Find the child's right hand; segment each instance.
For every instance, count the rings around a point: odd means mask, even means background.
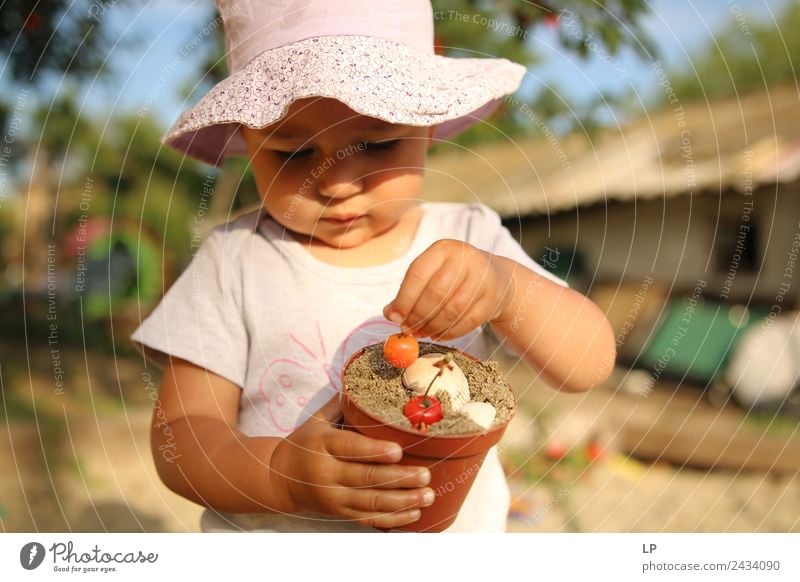
[[[429,506],[434,500],[434,491],[425,487],[430,481],[430,473],[426,468],[397,465],[403,450],[395,443],[373,439],[355,432],[340,429],[336,425],[342,415],[337,395],[303,424],[277,445],[270,464],[271,478],[280,480],[297,513],[305,511],[351,519],[373,527],[390,529],[414,522],[420,518],[419,508]]]

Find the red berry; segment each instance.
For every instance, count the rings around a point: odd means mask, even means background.
[[[558,28],[559,24],[559,15],[553,12],[551,12],[544,16],[543,21],[547,27],[553,29]]]
[[[587,459],[591,462],[596,461],[602,457],[604,453],[604,448],[599,443],[593,442],[586,447],[585,454]]]
[[[409,400],[405,405],[403,409],[404,414],[415,428],[419,428],[433,424],[442,419],[443,415],[441,404],[436,398],[431,396],[419,395]]]
[[[419,347],[418,342],[415,337],[401,333],[391,335],[387,338],[384,344],[384,355],[386,360],[393,366],[397,368],[406,368],[412,364],[418,358],[419,352]]]
[[[42,19],[40,15],[32,11],[29,15],[27,19],[23,25],[23,29],[27,32],[34,32],[38,31],[41,27]]]
[[[545,455],[548,459],[553,460],[560,460],[566,457],[568,453],[568,449],[562,442],[553,440],[548,445],[545,451]]]

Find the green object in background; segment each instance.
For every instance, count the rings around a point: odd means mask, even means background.
[[[648,369],[656,380],[663,376],[677,377],[707,383],[725,368],[733,348],[740,337],[747,328],[756,323],[768,312],[764,309],[749,309],[743,306],[725,304],[701,297],[687,297],[669,302],[665,316],[653,337],[639,358],[639,366]]]
[[[147,305],[156,300],[161,292],[161,281],[157,250],[151,242],[140,236],[122,231],[100,237],[91,243],[87,251],[88,265],[86,280],[85,307],[86,316],[95,318],[108,316],[113,304],[126,300],[140,302]]]

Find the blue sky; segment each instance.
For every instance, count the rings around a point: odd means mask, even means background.
[[[157,0],[134,2],[119,0],[93,0],[98,18],[106,18],[117,35],[124,38],[139,37],[136,51],[113,51],[108,59],[119,76],[111,83],[86,83],[81,87],[87,112],[105,118],[116,110],[149,111],[166,127],[186,107],[179,95],[180,87],[196,82],[197,64],[205,51],[194,46],[205,38],[196,36],[211,18],[211,0]],[[545,58],[541,64],[531,69],[522,91],[535,91],[542,83],[557,86],[566,99],[578,104],[593,99],[600,91],[619,93],[634,89],[645,101],[654,94],[655,76],[649,62],[644,62],[629,49],[604,62],[597,54],[586,60],[576,59],[573,55],[562,52],[555,31],[540,26],[529,40]],[[742,23],[771,20],[789,0],[652,0],[652,11],[644,20],[643,25],[658,46],[665,65],[684,66],[688,63],[687,55],[712,41],[720,28],[739,18]],[[48,90],[38,96],[45,101],[59,88],[59,80],[53,80]],[[105,6],[104,13],[97,12],[97,6]]]
[[[650,2],[652,9],[641,23],[661,52],[660,58],[666,67],[688,67],[690,55],[712,42],[722,28],[737,22],[741,25],[772,20],[788,1],[782,0],[656,0]],[[547,57],[547,62],[530,70],[531,76],[543,82],[555,84],[572,97],[577,99],[602,91],[620,92],[630,86],[648,97],[654,90],[654,74],[650,62],[645,62],[630,49],[624,49],[616,56],[617,62],[604,61],[595,54],[587,60],[577,60],[570,54],[565,54],[558,45],[556,32],[545,28],[537,33],[534,42]]]

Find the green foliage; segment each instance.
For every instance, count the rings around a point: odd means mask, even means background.
[[[800,28],[800,4],[791,1],[776,19],[776,23],[760,23],[750,20],[743,14],[738,20],[731,13],[731,22],[715,37],[714,41],[691,56],[691,69],[670,72],[669,79],[677,96],[682,100],[719,98],[761,89],[775,84],[796,82],[800,60],[800,37],[797,33]]]
[[[128,115],[115,120],[113,132],[106,138],[98,149],[99,154],[93,171],[101,180],[108,199],[113,200],[114,214],[117,218],[126,217],[139,219],[154,229],[167,248],[180,249],[189,246],[189,224],[196,209],[204,178],[203,167],[160,144],[161,129],[148,117],[140,118],[134,115]]]
[[[77,102],[77,90],[75,86],[68,83],[66,89],[56,99],[44,106],[37,107],[33,112],[34,127],[39,130],[40,135],[30,135],[29,139],[48,152],[56,154],[79,150],[83,150],[87,145],[91,145],[91,141],[95,134],[90,126],[90,122],[80,114],[79,104]]]
[[[41,127],[41,135],[31,137],[30,147],[36,147],[52,173],[60,163],[67,174],[76,179],[58,184],[63,194],[59,198],[60,212],[69,218],[61,227],[62,232],[69,230],[80,215],[109,217],[116,221],[141,221],[161,238],[168,248],[188,247],[190,223],[207,173],[204,167],[163,146],[160,141],[162,130],[149,116],[140,117],[131,113],[119,115],[103,125],[79,114],[75,91],[67,90],[46,106],[42,106],[32,111],[37,127]],[[82,196],[88,194],[88,212],[77,210]]]
[[[602,50],[610,56],[624,47],[630,47],[642,57],[653,58],[657,52],[638,20],[650,9],[644,0],[610,0],[603,2],[592,0],[576,0],[558,3],[511,0],[504,2],[485,2],[478,0],[433,0],[437,43],[444,54],[451,56],[486,56],[506,58],[533,67],[544,58],[533,38],[546,27],[558,28],[558,38],[564,49],[580,58],[588,58],[593,50]],[[557,87],[544,86],[530,98],[515,96],[513,106],[506,100],[487,124],[477,124],[455,139],[461,146],[501,139],[506,135],[513,138],[539,134],[543,128],[528,113],[533,112],[545,127],[559,133],[566,133],[576,130],[591,136],[602,124],[600,116],[604,109],[616,105],[619,98],[602,94],[585,105],[577,106],[566,101]]]
[[[522,0],[509,0],[502,2],[488,2],[481,0],[432,0],[435,15],[436,35],[445,53],[452,56],[487,56],[508,58],[530,66],[538,61],[535,43],[529,41],[544,27],[559,28],[559,40],[565,48],[587,57],[591,39],[598,39],[612,55],[624,46],[630,46],[643,55],[652,56],[653,46],[639,24],[639,18],[649,10],[647,3],[642,0],[607,0],[603,2],[592,0],[574,0],[562,2],[530,2]],[[564,19],[574,19],[574,26],[567,32],[561,24]]]
[[[4,0],[0,5],[0,58],[9,65],[9,71],[14,81],[26,84],[38,82],[46,73],[54,73],[60,76],[66,72],[76,76],[86,76],[94,74],[100,70],[113,42],[100,25],[99,10],[110,2],[102,0],[50,0],[33,2],[29,0]]]
[[[1,389],[0,394],[2,401],[2,413],[0,413],[0,423],[6,424],[12,421],[24,420],[28,421],[32,421],[36,419],[36,411],[30,400],[20,396],[17,391]]]
[[[787,414],[781,414],[780,407],[777,406],[770,410],[748,410],[745,417],[744,421],[759,431],[777,435],[796,435],[800,430],[800,416]]]

